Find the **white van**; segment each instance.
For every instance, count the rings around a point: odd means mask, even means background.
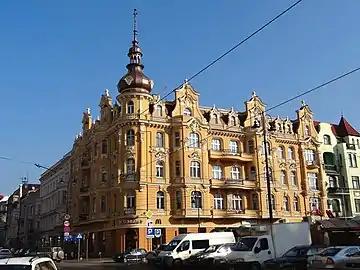
[[[166,266],[178,265],[183,263],[183,261],[187,259],[191,256],[213,245],[219,245],[229,243],[235,243],[236,241],[233,232],[214,232],[212,233],[199,233],[181,234],[173,238],[169,243],[165,249],[158,254],[158,261],[159,261]]]

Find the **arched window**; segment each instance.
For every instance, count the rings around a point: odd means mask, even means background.
[[[241,172],[240,167],[236,166],[232,166],[230,171],[231,179],[239,180],[241,177]]]
[[[156,108],[156,116],[161,117],[162,115],[162,106],[161,105],[157,105]]]
[[[200,178],[201,173],[200,172],[200,163],[196,161],[191,161],[190,166],[190,177],[195,178]]]
[[[233,115],[232,117],[231,115],[230,119],[229,123],[230,121],[230,126],[235,126],[236,124],[236,119]]]
[[[284,159],[284,147],[283,146],[279,146],[278,149],[278,158],[280,159]]]
[[[220,139],[213,139],[212,142],[211,146],[213,151],[220,151],[221,149],[221,143]]]
[[[212,168],[212,178],[215,179],[222,179],[222,170],[221,166],[217,165],[213,165]]]
[[[218,115],[214,113],[213,115],[212,113],[211,119],[213,124],[218,124]]]
[[[200,144],[200,138],[198,134],[193,132],[189,134],[189,147],[192,148],[199,148]]]
[[[298,212],[299,210],[299,200],[297,196],[294,196],[293,203],[293,211]]]
[[[165,196],[163,191],[158,191],[156,194],[156,201],[157,209],[165,209]]]
[[[127,131],[126,142],[128,147],[129,146],[134,146],[135,144],[135,134],[134,130],[131,129]]]
[[[324,135],[323,138],[323,143],[326,145],[331,145],[331,140],[329,135]]]
[[[275,197],[272,193],[271,196],[271,205],[273,210],[277,209],[276,208],[276,204],[275,206],[276,200],[275,202]],[[266,201],[267,209],[269,209],[268,199],[268,195],[266,195]]]
[[[184,110],[184,116],[191,116],[192,114],[190,109],[186,108]]]
[[[280,182],[282,185],[286,185],[286,171],[282,170],[280,172]]]
[[[287,196],[284,196],[283,199],[283,211],[289,211],[289,200]]]
[[[157,132],[156,135],[156,147],[163,148],[164,146],[164,134],[161,132]]]
[[[222,194],[221,193],[217,193],[215,194],[214,195],[214,209],[224,209],[224,199]]]
[[[129,114],[133,114],[135,111],[134,107],[134,103],[133,101],[129,101],[127,104],[127,113]]]
[[[288,150],[288,159],[293,160],[294,160],[295,156],[294,153],[294,149],[291,147],[289,147]]]
[[[266,149],[267,152],[267,155],[270,155],[270,146],[269,142],[263,142],[262,145],[262,154],[265,155],[265,149]],[[265,147],[265,143],[266,144],[266,148]]]
[[[164,176],[164,163],[161,161],[157,161],[156,164],[156,177],[161,178],[165,177]]]
[[[290,184],[294,186],[298,185],[297,184],[296,177],[296,172],[294,171],[290,171]]]
[[[176,193],[176,209],[178,210],[182,208],[182,194],[181,190],[177,190]]]
[[[241,211],[243,209],[243,205],[242,201],[241,196],[237,194],[233,194],[232,197],[232,206],[233,210]]]
[[[202,195],[200,191],[192,191],[191,194],[191,206],[192,208],[197,209],[202,208]]]

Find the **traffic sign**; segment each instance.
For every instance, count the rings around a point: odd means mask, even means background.
[[[147,219],[146,222],[146,227],[152,227],[153,223],[151,219]]]
[[[64,225],[65,227],[69,227],[70,226],[70,222],[66,220],[65,222],[64,220]]]
[[[76,237],[76,239],[80,239],[79,240],[83,238],[82,234],[80,232]]]
[[[145,214],[145,215],[148,219],[152,219],[151,218],[153,215],[152,211],[150,210],[148,210]]]
[[[70,220],[70,218],[71,218],[69,214],[65,214],[64,219],[66,220]]]
[[[161,237],[162,231],[161,233],[161,229],[157,228],[155,229],[154,230],[154,236],[157,238]]]
[[[146,238],[154,238],[154,229],[152,228],[147,228],[146,234]]]
[[[64,232],[70,232],[71,231],[70,227],[64,227]]]
[[[71,234],[69,232],[64,232],[64,237],[67,237]]]

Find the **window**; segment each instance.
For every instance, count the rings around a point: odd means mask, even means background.
[[[218,124],[218,116],[216,114],[212,114],[211,118],[214,124]]]
[[[299,200],[297,196],[294,196],[293,201],[293,210],[296,212],[300,211],[299,210]]]
[[[156,201],[157,209],[165,209],[165,196],[163,191],[158,191],[156,194]]]
[[[180,147],[180,132],[175,132],[175,140],[174,141],[175,147]]]
[[[134,146],[135,144],[135,134],[134,130],[131,129],[127,131],[127,146]]]
[[[212,166],[212,178],[215,179],[221,179],[222,177],[222,169],[219,165],[216,165]]]
[[[356,212],[359,213],[360,213],[360,199],[355,199],[355,204]]]
[[[102,154],[107,154],[108,152],[108,144],[107,140],[103,140],[102,143]]]
[[[305,136],[309,136],[310,134],[309,126],[305,126],[304,130],[304,134]]]
[[[283,211],[289,211],[289,200],[287,196],[284,196],[283,199],[283,207],[282,205]]]
[[[178,210],[182,208],[182,195],[181,190],[177,190],[176,193],[176,209]]]
[[[223,194],[217,193],[214,196],[214,209],[224,209],[224,199],[222,195]]]
[[[275,197],[272,193],[271,195],[271,205],[273,210],[275,210],[276,207],[275,202],[276,204]],[[267,194],[266,196],[266,201],[267,209],[269,209],[268,198]]]
[[[135,193],[133,192],[130,192],[126,193],[126,208],[135,208],[136,206],[136,200]]]
[[[232,209],[235,210],[241,211],[243,209],[242,200],[240,196],[241,195],[235,194],[232,197]]]
[[[198,134],[196,133],[190,133],[189,136],[189,147],[192,148],[199,148],[200,144],[200,139]]]
[[[238,153],[238,143],[235,141],[230,141],[229,146],[230,149],[229,149],[231,153]]]
[[[96,142],[94,145],[94,156],[97,157],[98,155],[98,145]]]
[[[323,143],[326,145],[331,145],[331,140],[329,135],[324,135],[323,138]]]
[[[288,159],[293,160],[295,157],[294,153],[294,149],[291,147],[289,147],[288,150]]]
[[[105,168],[102,168],[101,171],[101,180],[103,183],[108,181],[108,176],[107,172]],[[87,183],[86,185],[88,185]]]
[[[320,199],[316,197],[310,197],[309,199],[311,212],[312,211],[321,209]]]
[[[200,163],[196,161],[191,161],[190,166],[190,177],[195,178],[200,178]]]
[[[267,179],[267,174],[266,167],[265,165],[263,173],[264,180],[266,183]],[[269,179],[272,183],[273,179],[272,172],[272,168],[269,168]]]
[[[242,177],[241,176],[240,168],[236,166],[232,166],[230,171],[231,179],[235,179],[238,180]]]
[[[286,185],[286,171],[282,170],[280,172],[280,181],[282,185]]]
[[[135,110],[134,109],[134,102],[133,101],[129,101],[127,105],[127,113],[129,114],[133,114]]]
[[[113,196],[113,205],[114,203],[113,211],[116,212],[117,212],[117,196],[115,193]]]
[[[209,240],[193,240],[192,243],[192,248],[195,250],[203,249],[207,249],[209,246]]]
[[[161,161],[157,161],[156,164],[156,177],[161,178],[165,177],[164,176],[164,163]]]
[[[192,191],[191,194],[191,206],[192,208],[197,209],[202,208],[202,195],[200,191]]]
[[[270,155],[270,146],[269,142],[263,142],[262,145],[262,155],[266,155],[265,154],[265,148],[267,152],[266,153],[268,155]],[[266,144],[266,149],[265,147]]]
[[[335,188],[337,186],[336,183],[336,178],[334,176],[330,176],[328,177],[329,183],[329,187],[331,188]]]
[[[101,211],[102,213],[106,212],[106,197],[105,196],[101,196]]]
[[[315,173],[307,173],[308,182],[310,190],[319,190],[317,174]]]
[[[252,166],[251,168],[250,166],[250,180],[255,180],[256,178],[256,168]]]
[[[296,186],[297,184],[296,175],[296,171],[290,171],[290,181],[291,185]]]
[[[350,153],[348,154],[349,162],[349,167],[356,168],[358,167],[357,162],[357,157],[355,153]]]
[[[304,153],[305,159],[305,160],[309,165],[309,163],[312,164],[314,162],[315,158],[315,151],[311,149],[305,149]]]
[[[213,139],[212,142],[212,150],[215,151],[220,151],[221,147],[221,143],[219,139]]]
[[[280,159],[284,159],[284,147],[283,146],[279,146],[278,149],[278,158]]]
[[[134,179],[135,167],[135,160],[131,158],[127,160],[126,167],[127,179],[132,180]]]
[[[187,108],[185,109],[184,110],[184,116],[191,116],[191,110]]]
[[[252,207],[253,210],[257,210],[259,209],[259,205],[258,196],[256,193],[253,193],[251,197]]]
[[[156,135],[156,147],[163,148],[164,146],[164,134],[161,132],[157,132]]]
[[[162,106],[161,105],[157,105],[156,108],[156,116],[161,117],[162,115]]]
[[[236,120],[234,116],[231,116],[229,120],[229,122],[231,126],[235,126],[236,124]]]
[[[92,202],[92,208],[94,214],[96,211],[96,197],[93,197]]]
[[[359,176],[352,176],[352,180],[353,188],[356,189],[360,189],[360,183]]]
[[[248,143],[248,149],[249,153],[254,153],[255,152],[254,145],[254,141],[253,140],[249,140]]]
[[[180,175],[181,177],[181,163],[178,159],[176,162],[175,160],[175,176],[179,177]]]

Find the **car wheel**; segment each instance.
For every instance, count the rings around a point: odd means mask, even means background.
[[[251,270],[261,270],[262,268],[260,264],[261,263],[255,262],[257,263],[252,263],[251,266]]]

